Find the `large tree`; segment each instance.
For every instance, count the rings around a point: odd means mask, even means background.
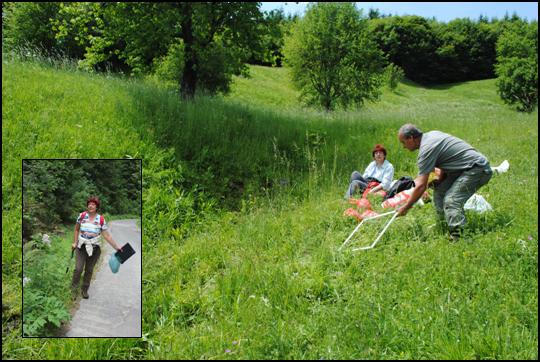
[[[180,36],[184,45],[185,62],[181,79],[181,94],[186,97],[191,97],[195,94],[196,88],[200,86],[211,93],[228,90],[232,74],[239,74],[246,69],[245,62],[251,55],[251,48],[256,48],[258,44],[257,24],[262,20],[262,15],[259,10],[259,3],[216,2],[198,3],[176,3],[176,8],[181,30]]]
[[[291,35],[286,39],[285,46],[286,63],[290,66],[294,84],[301,90],[302,97],[310,104],[316,104],[327,110],[333,110],[338,104],[344,107],[354,104],[360,106],[367,100],[376,100],[380,94],[380,86],[382,82],[383,62],[382,52],[378,50],[375,43],[370,39],[367,29],[367,21],[352,3],[317,3],[308,6],[305,16],[294,25],[291,31]]]
[[[125,64],[133,74],[141,74],[149,71],[156,60],[169,54],[183,55],[181,62],[177,62],[177,80],[182,95],[187,98],[193,97],[198,90],[208,93],[227,92],[233,75],[246,71],[245,61],[251,56],[251,52],[259,46],[257,27],[262,18],[258,3],[221,2],[129,3],[70,3],[62,5],[61,16],[55,23],[59,40],[75,38],[86,49],[85,58],[82,64],[92,69],[112,66],[121,70]]]

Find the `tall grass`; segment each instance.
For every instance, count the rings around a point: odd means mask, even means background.
[[[537,238],[521,244],[516,240],[523,235],[519,228],[506,226],[509,216],[499,212],[481,217],[470,214],[475,223],[485,225],[486,229],[471,230],[467,241],[452,245],[430,226],[434,223],[433,210],[428,207],[413,211],[410,217],[397,220],[376,248],[369,252],[353,253],[348,249],[341,253],[336,251],[355,224],[341,217],[343,204],[333,201],[339,188],[302,203],[262,208],[245,215],[232,215],[208,226],[208,231],[192,237],[172,252],[176,269],[164,271],[153,270],[146,274],[147,283],[158,289],[145,302],[152,312],[145,314],[144,324],[154,326],[147,330],[154,347],[149,354],[153,358],[310,359],[371,358],[375,359],[428,358],[466,359],[471,358],[535,358],[537,337]],[[363,232],[356,239],[357,244],[368,244],[374,239]]]
[[[3,358],[145,358],[149,359],[192,358],[260,359],[265,358],[374,358],[453,358],[537,358],[538,333],[538,226],[537,113],[519,114],[505,107],[497,98],[493,79],[425,89],[409,82],[400,84],[395,93],[384,93],[380,102],[359,110],[329,114],[296,106],[288,97],[264,97],[264,90],[294,94],[282,72],[259,68],[234,91],[234,98],[200,98],[186,105],[174,93],[138,80],[129,81],[3,59],[3,304]],[[143,157],[143,338],[139,340],[100,339],[21,340],[17,322],[20,318],[20,159],[44,157]],[[396,132],[404,122],[414,123],[424,130],[438,129],[465,139],[497,165],[506,158],[511,164],[509,173],[496,177],[479,191],[496,210],[487,215],[469,215],[468,233],[463,241],[452,245],[434,227],[434,211],[430,204],[398,219],[373,251],[359,253],[336,251],[355,224],[341,215],[347,206],[341,199],[353,170],[363,171],[370,159],[372,145],[383,142],[398,176],[416,174],[415,154],[400,148]],[[374,224],[358,235],[357,244],[371,242],[378,225]],[[80,126],[91,125],[97,131],[83,134]]]
[[[330,168],[335,158],[343,161],[335,164],[334,175],[350,168],[360,159],[368,163],[372,140],[384,137],[375,127],[343,119],[331,119],[323,114],[300,115],[296,114],[284,115],[269,109],[259,109],[221,99],[200,98],[191,103],[179,103],[177,94],[164,91],[160,92],[141,84],[131,86],[130,91],[133,98],[145,102],[135,102],[136,108],[123,110],[132,120],[136,128],[164,147],[174,147],[176,157],[184,162],[188,172],[184,180],[184,186],[198,185],[199,190],[224,202],[228,208],[238,208],[241,198],[258,194],[265,189],[271,189],[283,183],[292,184],[303,179],[312,171],[315,157]],[[363,134],[356,139],[351,139],[348,134]],[[363,152],[349,152],[357,148]]]
[[[37,57],[31,61],[22,62],[16,57],[3,56],[2,81],[2,170],[3,214],[2,223],[3,323],[5,351],[27,350],[18,340],[22,334],[22,304],[21,191],[22,159],[41,158],[143,158],[145,180],[155,181],[160,173],[165,173],[173,178],[179,174],[176,163],[168,150],[159,148],[150,143],[144,143],[137,131],[129,127],[125,117],[118,109],[118,103],[129,101],[129,96],[125,94],[126,82],[116,77],[95,75],[77,71],[72,67],[65,67]],[[158,222],[145,222],[147,235],[167,236],[172,231],[169,223],[158,220]],[[157,188],[146,189],[145,198],[151,198]],[[38,342],[26,342],[33,346],[39,346],[35,353],[42,347]],[[70,244],[65,244],[67,251]],[[188,201],[193,202],[187,194]]]

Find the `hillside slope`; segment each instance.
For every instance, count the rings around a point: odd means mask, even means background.
[[[517,114],[497,100],[493,80],[430,88],[401,83],[396,94],[385,92],[381,101],[362,110],[330,114],[297,107],[282,69],[259,69],[227,98],[201,99],[185,105],[174,95],[143,83],[54,69],[24,63],[4,62],[2,143],[3,193],[2,267],[3,279],[3,358],[168,359],[230,358],[235,359],[336,359],[355,358],[498,359],[513,358],[536,359],[538,342],[538,114]],[[20,339],[20,276],[21,158],[118,158],[143,157],[143,339]],[[415,174],[415,154],[400,148],[396,131],[405,122],[413,122],[425,130],[440,129],[466,139],[490,158],[494,166],[507,158],[511,171],[494,179],[479,192],[494,206],[494,213],[471,216],[466,239],[453,245],[434,226],[434,210],[430,204],[398,219],[373,251],[357,253],[337,250],[356,223],[341,216],[347,205],[342,199],[351,170],[365,168],[373,143],[384,142],[398,175]],[[226,209],[217,197],[229,187],[242,196],[239,209]],[[375,224],[358,235],[357,244],[370,243],[379,225]],[[90,125],[100,130],[81,138],[81,126]],[[188,189],[186,179],[199,182]]]
[[[496,93],[495,79],[476,81],[441,85],[429,87],[421,86],[413,82],[406,80],[399,85],[395,91],[390,91],[387,87],[383,87],[380,101],[373,103],[367,103],[364,112],[385,109],[394,109],[401,111],[411,107],[424,107],[435,102],[442,103],[446,106],[454,107],[475,105],[496,107],[504,105]],[[254,65],[249,65],[250,78],[235,76],[231,91],[225,98],[235,101],[239,101],[249,104],[272,107],[299,109],[303,108],[298,99],[300,92],[292,85],[288,68],[273,68]]]

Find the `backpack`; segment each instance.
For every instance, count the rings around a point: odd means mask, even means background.
[[[104,218],[100,213],[99,217],[100,215],[100,226],[103,227],[104,223]],[[82,221],[85,217],[87,213],[86,211],[85,211],[81,213],[81,218],[80,216],[81,223]]]
[[[383,200],[386,200],[393,197],[400,192],[415,187],[415,185],[414,181],[411,177],[407,176],[403,176],[396,181],[388,191],[386,196],[385,196]]]

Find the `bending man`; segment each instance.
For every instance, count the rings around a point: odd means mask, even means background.
[[[466,222],[464,211],[464,204],[480,187],[488,183],[492,176],[492,171],[487,158],[463,140],[451,135],[438,131],[432,131],[425,133],[412,124],[405,124],[400,129],[398,133],[399,140],[405,148],[411,151],[419,150],[417,161],[419,172],[415,180],[415,187],[411,197],[406,204],[397,211],[398,216],[404,216],[417,200],[422,196],[428,185],[429,174],[437,167],[441,170],[441,175],[434,185],[434,204],[440,221],[444,220],[449,228],[451,237],[454,241],[459,237]]]

